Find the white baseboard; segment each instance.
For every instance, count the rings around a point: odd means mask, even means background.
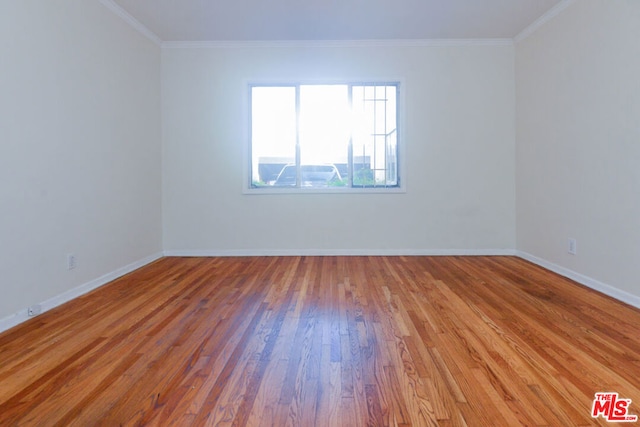
[[[238,250],[171,250],[163,252],[165,256],[188,257],[231,257],[236,256],[240,257],[249,256],[511,256],[515,255],[514,249],[374,249],[265,249],[261,250],[249,249],[240,249]]]
[[[74,288],[40,303],[43,313],[51,309],[89,292],[139,268],[157,260],[163,256],[162,252],[135,262]],[[0,332],[5,331],[31,318],[28,315],[27,309],[24,309],[14,314],[6,317],[0,320]]]
[[[533,263],[561,275],[590,288],[637,308],[640,308],[640,296],[635,295],[622,290],[571,270],[560,266],[522,251],[516,251],[517,256]]]

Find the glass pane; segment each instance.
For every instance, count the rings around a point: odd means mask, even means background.
[[[396,98],[397,87],[392,85],[378,86],[373,85],[369,86],[354,86],[352,91],[354,125],[353,142],[354,165],[353,186],[397,186],[397,149],[396,126],[397,121]]]
[[[386,180],[385,185],[390,186],[398,185],[397,168],[398,168],[397,153],[398,148],[397,145],[397,86],[385,86],[385,140],[386,154],[385,158],[386,164]]]
[[[251,181],[253,186],[263,186],[274,185],[286,165],[295,163],[296,129],[296,100],[295,87],[251,87],[251,146],[252,160]],[[294,167],[293,183],[295,187],[295,169]]]
[[[397,86],[387,86],[386,97],[387,101],[386,105],[387,111],[386,119],[387,121],[387,129],[389,134],[395,131],[397,127],[397,113],[396,100]]]
[[[348,186],[350,179],[354,187],[398,186],[397,133],[397,85],[366,85],[342,85],[256,86],[251,88],[251,133],[251,181],[253,187],[279,186],[284,187],[313,187]],[[301,164],[295,164],[298,155]]]
[[[348,91],[348,85],[301,85],[300,90],[300,111],[299,134],[301,169],[301,187],[316,187],[343,186],[347,184],[348,162],[348,147],[351,131],[350,113]]]
[[[397,162],[397,133],[395,129],[394,131],[387,135],[387,143],[386,141],[387,150],[386,159],[387,163],[386,167],[387,171],[386,181],[386,185],[391,186],[398,185],[397,172],[398,165]]]

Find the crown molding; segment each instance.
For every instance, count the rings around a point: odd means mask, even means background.
[[[527,38],[548,22],[574,3],[577,0],[563,0],[539,18],[513,38],[461,39],[388,39],[366,40],[257,40],[238,41],[234,40],[224,41],[163,41],[154,33],[120,6],[113,0],[97,0],[102,4],[130,25],[137,31],[160,47],[170,49],[214,49],[237,48],[303,48],[318,47],[322,48],[347,47],[441,47],[464,46],[511,46]]]
[[[575,0],[563,0],[552,8],[531,24],[513,38],[514,43],[518,43],[523,40],[527,38],[548,22],[549,22],[574,3],[575,3]]]
[[[285,40],[263,41],[254,40],[244,41],[166,41],[161,43],[162,48],[171,49],[210,49],[255,48],[317,48],[354,47],[358,48],[367,47],[438,47],[461,46],[513,46],[513,39],[503,39],[397,39],[375,40]]]
[[[162,44],[162,40],[154,33],[136,19],[126,11],[120,6],[112,0],[97,0],[102,4],[125,21],[141,34],[159,46],[163,45]]]

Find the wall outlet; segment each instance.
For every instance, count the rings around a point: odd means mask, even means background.
[[[77,260],[75,254],[67,254],[67,268],[68,270],[72,270],[76,268],[77,264]]]
[[[33,317],[31,316],[35,316],[41,314],[42,310],[42,306],[38,304],[31,306],[28,309],[28,316]]]
[[[577,244],[576,239],[572,238],[569,238],[568,241],[568,253],[574,255],[578,254],[577,253]]]

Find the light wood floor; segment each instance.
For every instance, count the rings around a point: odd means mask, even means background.
[[[0,425],[69,426],[116,425],[359,426],[377,425],[424,426],[608,425],[603,419],[590,417],[594,392],[613,391],[632,400],[629,413],[640,414],[640,312],[514,257],[257,257],[253,258],[165,258],[0,335]]]

